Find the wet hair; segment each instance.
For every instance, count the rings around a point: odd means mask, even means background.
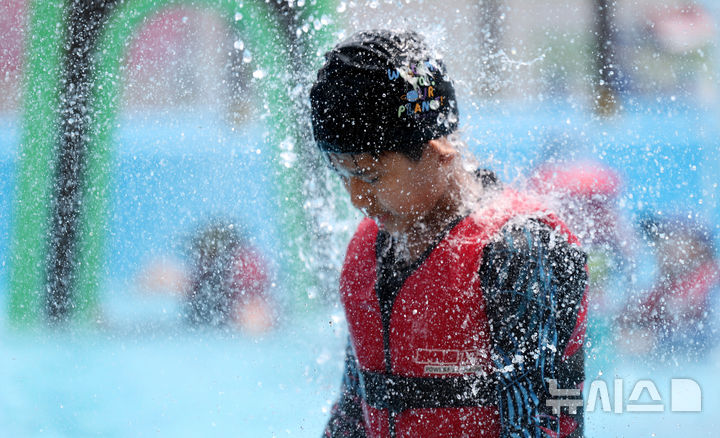
[[[453,133],[458,128],[458,112],[453,84],[448,76],[443,62],[424,41],[420,35],[411,31],[372,30],[357,33],[337,45],[325,55],[326,59],[310,92],[311,113],[314,138],[319,148],[324,152],[357,154],[368,153],[377,156],[389,151],[402,153],[415,161],[421,157],[427,142]]]

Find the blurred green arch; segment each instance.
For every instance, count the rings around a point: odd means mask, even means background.
[[[91,121],[88,126],[86,171],[82,179],[82,209],[79,213],[79,220],[74,292],[74,318],[89,320],[95,316],[103,253],[105,224],[107,220],[109,175],[107,170],[112,160],[111,140],[122,84],[122,69],[130,42],[146,18],[170,6],[184,6],[217,12],[231,27],[243,32],[250,46],[263,48],[253,52],[257,65],[267,72],[265,95],[270,115],[271,143],[277,155],[281,152],[279,145],[284,139],[299,137],[297,122],[283,115],[291,96],[293,75],[284,71],[297,63],[290,53],[290,43],[278,20],[278,12],[263,0],[127,0],[118,2],[102,28],[93,55],[94,74],[88,104]],[[10,292],[9,309],[11,322],[25,325],[40,322],[44,317],[48,229],[50,221],[53,174],[57,159],[54,155],[58,138],[63,52],[69,4],[58,0],[35,0],[30,3],[24,84],[24,99],[22,137],[10,247]],[[282,206],[281,229],[292,238],[294,254],[288,259],[294,287],[300,292],[312,283],[311,275],[303,265],[298,249],[309,243],[301,190],[303,176],[298,168],[286,169],[275,160],[279,202]],[[300,20],[318,19],[319,15],[331,16],[333,0],[316,0],[298,13]],[[301,46],[303,60],[313,55],[328,39],[330,27],[325,25]],[[235,14],[241,11],[245,19],[236,21]]]

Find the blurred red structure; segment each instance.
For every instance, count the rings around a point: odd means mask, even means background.
[[[683,53],[699,49],[712,43],[716,36],[716,24],[710,13],[700,5],[694,2],[671,8],[666,7],[657,9],[654,13],[649,14],[650,32],[661,46],[669,53]]]
[[[16,108],[19,100],[19,88],[23,59],[26,13],[26,0],[3,0],[0,4],[0,56],[0,113]]]
[[[567,163],[547,163],[539,167],[534,176],[530,181],[530,187],[545,197],[551,198],[550,204],[555,205],[562,218],[585,245],[594,245],[608,243],[616,245],[620,239],[619,230],[620,221],[616,206],[622,186],[621,178],[615,170],[601,163],[594,161],[580,161]]]

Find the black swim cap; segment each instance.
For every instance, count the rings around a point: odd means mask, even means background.
[[[378,154],[384,151],[401,152],[413,156],[427,141],[448,135],[458,128],[458,112],[453,85],[442,62],[425,43],[420,35],[411,31],[399,32],[383,30],[357,32],[327,53],[325,63],[319,72],[310,94],[314,138],[322,151],[340,153],[369,153]]]

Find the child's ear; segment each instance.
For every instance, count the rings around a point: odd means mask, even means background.
[[[431,140],[428,142],[428,146],[431,151],[438,156],[438,159],[441,164],[449,163],[453,161],[459,152],[445,136],[440,138]]]

